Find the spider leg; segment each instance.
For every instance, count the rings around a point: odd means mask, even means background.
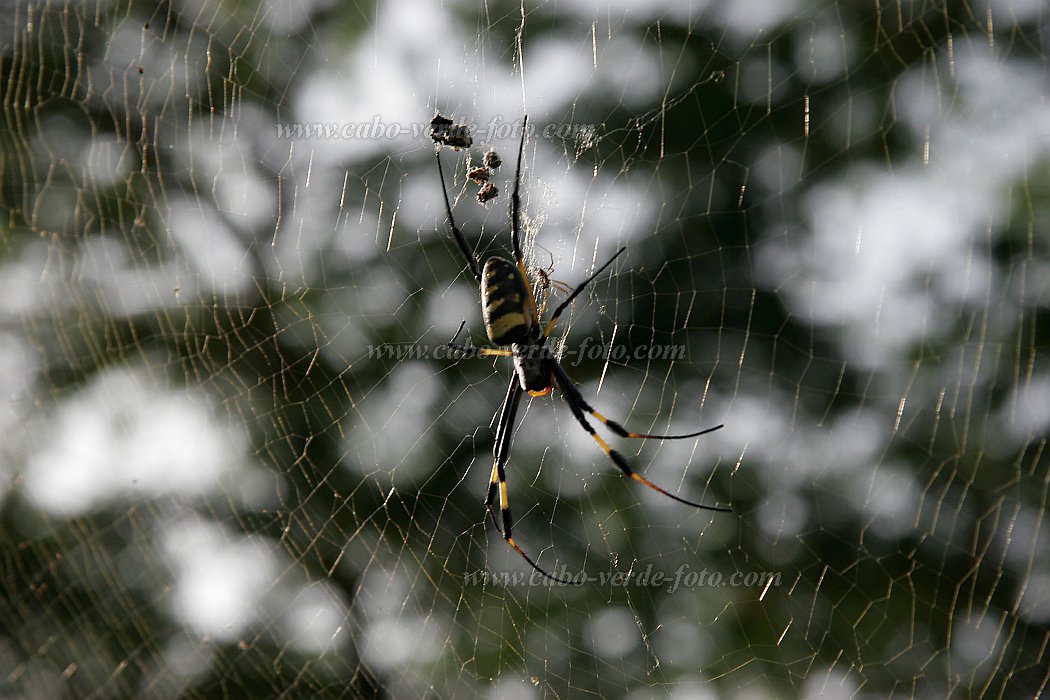
[[[512,193],[510,209],[510,218],[512,246],[515,261],[520,271],[527,293],[524,301],[526,313],[538,325],[538,316],[535,296],[528,275],[520,242],[521,233],[520,194],[521,172],[524,144],[527,131],[527,115],[523,115],[522,124],[522,132],[519,144],[514,186]]]
[[[474,256],[466,242],[461,232],[455,224],[450,202],[446,188],[440,156],[440,149],[435,149],[435,153],[445,206],[449,225],[462,254],[467,261],[471,273],[479,284],[481,283],[481,274],[476,256]]]
[[[626,438],[649,439],[685,439],[695,437],[721,429],[723,425],[701,430],[693,433],[676,435],[642,434],[628,431],[619,423],[605,417],[590,406],[576,388],[572,381],[557,362],[552,362],[551,367],[564,391],[572,394],[577,406],[591,415],[617,435]],[[544,340],[548,337],[559,317],[565,309],[584,289],[593,280],[613,262],[627,248],[623,247],[603,265],[580,285],[576,289],[564,302],[557,307],[544,332]]]
[[[577,421],[591,436],[610,460],[627,476],[672,499],[699,509],[723,512],[732,512],[731,508],[726,507],[705,505],[684,499],[656,485],[632,469],[621,454],[610,447],[602,437],[598,435],[586,418],[585,412],[595,414],[579,402],[583,399],[565,373],[556,362],[551,361],[552,371],[556,381],[561,388],[565,399],[573,415]],[[637,437],[645,437],[641,435],[633,435]]]
[[[491,348],[478,348],[465,346],[454,343],[465,326],[465,319],[453,337],[444,347],[461,354],[471,357],[496,356],[510,356],[513,354],[511,350]]]
[[[523,392],[515,374],[511,379],[507,395],[501,409],[494,448],[494,463],[485,505],[497,529],[500,530],[493,507],[498,492],[503,526],[501,532],[505,541],[535,570],[547,578],[560,584],[581,585],[572,579],[557,577],[538,566],[515,541],[512,535],[513,519],[510,511],[505,468],[509,455],[514,424],[520,400]]]
[[[606,417],[598,412],[587,402],[559,363],[555,362],[551,366],[552,372],[556,377],[559,384],[566,394],[572,394],[573,401],[584,411],[588,413],[617,435],[624,438],[643,439],[686,439],[696,437],[716,431],[724,427],[723,424],[686,434],[671,435],[653,434],[642,434],[628,431],[619,423]]]
[[[527,121],[527,115],[524,115],[522,121],[522,133],[520,142],[515,175],[515,182],[511,199],[511,211],[510,211],[513,253],[516,261],[522,269],[524,275],[523,256],[520,244],[520,194],[521,168]]]
[[[454,335],[447,345],[451,345],[454,344],[460,333],[461,333],[465,326],[466,321],[464,319]]]
[[[574,299],[581,294],[588,285],[601,273],[612,264],[614,260],[626,250],[626,247],[622,247],[604,264],[582,283],[556,308],[543,333],[544,338],[548,337],[559,317]]]
[[[499,356],[505,357],[514,354],[511,350],[492,348],[483,348],[469,347],[456,344],[447,344],[446,347],[453,351],[472,357]]]
[[[505,438],[508,428],[513,425],[522,393],[518,379],[516,375],[512,375],[506,396],[501,408],[493,448],[493,464],[488,491],[485,501],[485,506],[496,528],[502,534],[503,530],[497,521],[493,507],[498,493],[500,481],[499,474],[499,465],[509,458],[510,441]]]

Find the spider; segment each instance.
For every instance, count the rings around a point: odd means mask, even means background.
[[[570,294],[573,289],[564,283],[551,277],[554,271],[554,257],[552,253],[544,247],[550,258],[550,264],[547,268],[535,267],[534,271],[537,277],[537,282],[538,290],[542,296],[542,302],[540,306],[539,314],[542,315],[545,311],[547,302],[553,294],[553,290],[566,294]]]
[[[488,339],[496,348],[469,348],[454,344],[465,323],[447,345],[453,351],[469,355],[511,357],[514,369],[498,418],[493,449],[494,459],[485,504],[493,523],[508,545],[534,569],[545,577],[560,584],[581,584],[577,580],[557,577],[542,568],[517,544],[512,533],[513,521],[509,505],[506,471],[519,402],[525,392],[534,397],[545,396],[558,386],[574,418],[624,475],[674,500],[698,509],[732,513],[729,507],[705,505],[684,499],[656,485],[630,467],[625,458],[602,438],[587,419],[588,415],[622,438],[667,440],[693,438],[721,429],[721,425],[687,434],[675,435],[644,434],[632,432],[598,412],[585,400],[547,344],[550,334],[561,315],[595,278],[607,269],[627,248],[621,248],[557,306],[545,326],[540,319],[520,244],[520,195],[521,167],[527,116],[522,121],[522,133],[509,215],[514,262],[498,256],[489,257],[482,269],[455,222],[445,182],[438,144],[435,153],[449,227],[469,270],[480,287],[484,323]],[[493,510],[498,495],[502,529]]]

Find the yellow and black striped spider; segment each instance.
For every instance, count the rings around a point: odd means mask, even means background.
[[[524,392],[534,397],[547,395],[558,385],[575,419],[623,474],[672,499],[699,509],[732,513],[732,508],[699,504],[677,496],[656,485],[632,469],[622,455],[608,445],[587,420],[587,413],[620,437],[643,439],[691,439],[721,429],[722,425],[683,435],[662,435],[633,433],[594,410],[575,386],[546,343],[557,320],[574,299],[626,249],[621,249],[573,291],[555,310],[542,330],[536,302],[527,274],[520,243],[520,185],[526,118],[522,122],[522,132],[510,209],[511,238],[515,263],[498,256],[489,258],[482,269],[455,223],[442,169],[439,143],[435,152],[449,227],[473,277],[480,286],[484,324],[490,342],[499,348],[468,348],[454,344],[459,330],[447,346],[455,351],[474,356],[509,356],[515,368],[498,418],[493,451],[494,460],[485,505],[496,527],[500,529],[493,508],[498,493],[502,517],[502,535],[505,541],[538,572],[557,583],[580,583],[569,579],[559,578],[538,566],[514,540],[505,471],[519,402]]]

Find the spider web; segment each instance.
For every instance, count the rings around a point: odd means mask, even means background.
[[[0,337],[2,457],[0,461],[0,692],[9,697],[945,697],[1033,697],[1048,687],[1050,616],[1047,321],[1050,158],[1046,8],[1036,0],[890,3],[384,3],[31,3],[15,0],[0,21]],[[733,514],[696,511],[625,480],[575,421],[560,395],[523,401],[507,476],[517,541],[547,569],[591,578],[578,588],[543,584],[486,521],[485,498],[497,410],[511,372],[507,359],[451,359],[434,353],[465,319],[470,340],[484,345],[478,294],[447,228],[427,122],[437,111],[476,128],[473,147],[441,152],[458,224],[481,258],[511,255],[507,213],[522,114],[529,114],[522,183],[526,264],[553,277],[552,305],[624,245],[628,251],[572,305],[554,333],[566,369],[596,409],[640,432],[688,432],[724,422],[721,432],[675,442],[609,440],[640,472],[678,496],[733,507]],[[491,146],[505,161],[492,180],[502,194],[483,207],[466,173]],[[280,132],[296,125],[335,125],[341,136]]]

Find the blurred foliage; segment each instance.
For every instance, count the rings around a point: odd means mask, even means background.
[[[591,149],[564,148],[576,167],[646,180],[663,199],[653,233],[603,289],[618,299],[597,313],[599,338],[625,324],[626,343],[686,343],[690,359],[676,364],[582,362],[570,372],[585,388],[596,387],[607,370],[643,384],[645,397],[706,381],[722,397],[790,407],[789,429],[817,433],[870,409],[889,425],[906,394],[907,421],[887,431],[879,465],[904,467],[923,491],[922,508],[904,535],[883,535],[873,515],[844,505],[858,486],[836,472],[836,455],[812,450],[822,469],[799,484],[774,483],[783,471],[745,453],[738,468],[724,456],[707,485],[708,500],[734,504],[735,515],[706,520],[678,513],[705,538],[653,524],[650,507],[590,452],[567,455],[588,484],[579,497],[548,489],[527,465],[512,476],[516,512],[528,515],[536,553],[597,572],[679,568],[782,572],[784,582],[758,600],[755,590],[711,587],[672,596],[659,588],[542,590],[463,585],[463,573],[485,569],[502,544],[484,522],[481,491],[492,435],[485,423],[465,436],[464,417],[498,410],[507,364],[421,360],[447,394],[427,407],[424,480],[365,462],[369,450],[353,445],[368,426],[363,408],[389,397],[402,361],[323,352],[319,320],[354,315],[378,265],[392,273],[406,297],[395,313],[359,322],[367,346],[447,338],[428,316],[442,292],[471,286],[449,242],[387,218],[402,243],[345,266],[321,259],[317,278],[293,282],[276,274],[270,241],[297,233],[296,182],[260,143],[253,154],[281,214],[254,225],[223,210],[206,169],[188,167],[191,129],[252,108],[276,123],[294,121],[296,85],[333,55],[370,40],[372,17],[353,4],[330,4],[293,32],[272,30],[256,3],[201,4],[197,11],[134,3],[19,4],[4,24],[0,60],[0,264],[27,281],[19,262],[43,245],[47,269],[65,283],[25,292],[43,303],[8,306],[0,322],[38,353],[30,394],[18,412],[41,419],[108,367],[144,364],[170,387],[203,388],[249,436],[254,465],[279,495],[276,506],[256,507],[231,498],[115,500],[81,517],[63,518],[36,510],[18,488],[31,446],[6,450],[0,506],[1,688],[18,697],[186,696],[190,697],[361,696],[482,692],[491,680],[510,677],[543,695],[612,697],[646,686],[661,694],[674,683],[708,681],[716,693],[795,694],[833,668],[872,695],[1032,695],[1043,689],[1047,626],[1019,610],[1028,571],[1005,564],[1011,529],[1023,507],[1044,516],[1048,491],[1042,438],[1031,436],[1020,451],[1002,448],[994,420],[1033,371],[1046,371],[1046,302],[960,311],[950,334],[923,340],[894,376],[850,361],[835,327],[811,324],[756,272],[756,252],[773,235],[806,245],[800,193],[864,164],[891,171],[918,148],[893,115],[894,88],[902,73],[939,57],[950,37],[983,38],[989,31],[964,3],[819,4],[770,35],[742,43],[705,24],[616,28],[674,58],[673,85],[639,110],[611,90],[581,90],[563,121],[601,123],[605,131]],[[169,597],[177,577],[158,554],[155,531],[174,512],[191,512],[277,543],[302,581],[333,587],[346,602],[349,645],[317,656],[299,650],[264,620],[254,636],[236,641],[198,639],[173,616]],[[92,238],[113,237],[140,272],[188,258],[168,229],[171,199],[177,193],[223,221],[245,248],[253,285],[230,294],[172,290],[167,305],[119,315],[80,274],[81,251]],[[373,569],[411,577],[404,612],[445,621],[450,631],[434,661],[411,663],[398,674],[374,670],[360,652],[370,634],[368,601],[356,600]],[[762,103],[746,101],[740,86],[748,65],[792,66],[820,20],[839,24],[857,60],[826,82],[790,69]],[[1001,274],[1047,253],[1037,232],[1047,213],[1047,166],[1035,163],[1012,193],[1013,217],[989,246]],[[429,147],[345,163],[354,186],[343,212],[399,207],[408,171],[433,169]],[[73,143],[117,142],[135,164],[127,176],[100,187],[54,138],[56,119]],[[592,619],[606,610],[629,609],[642,639],[614,668],[594,648]],[[478,43],[506,48],[518,39],[519,6],[496,2],[481,19],[460,7],[455,21],[479,27]],[[703,629],[704,644],[690,664],[658,663],[668,610]],[[770,188],[752,176],[751,162],[782,143],[806,152],[796,179]],[[170,62],[117,67],[106,61],[113,36],[132,27],[146,46],[170,51]],[[804,499],[805,526],[773,541],[756,521],[768,504],[785,495]],[[1035,25],[994,27],[1008,57],[1046,67],[1043,37]],[[574,21],[545,5],[528,9],[523,45],[578,31]],[[527,426],[515,443],[523,464],[562,468],[558,444]],[[880,114],[848,139],[822,119],[862,99]],[[954,646],[990,626],[997,640],[985,662],[961,666]],[[206,669],[182,676],[169,659],[178,643],[196,650]],[[660,410],[623,396],[606,413]],[[489,230],[478,247],[503,246],[502,235]],[[802,125],[811,104],[823,107],[803,137]],[[159,69],[174,82],[138,81]],[[374,434],[372,440],[405,441],[415,436]],[[695,467],[686,490],[705,487]],[[696,399],[675,413],[693,419]],[[746,426],[760,441],[767,425]],[[683,541],[656,546],[668,534]]]

